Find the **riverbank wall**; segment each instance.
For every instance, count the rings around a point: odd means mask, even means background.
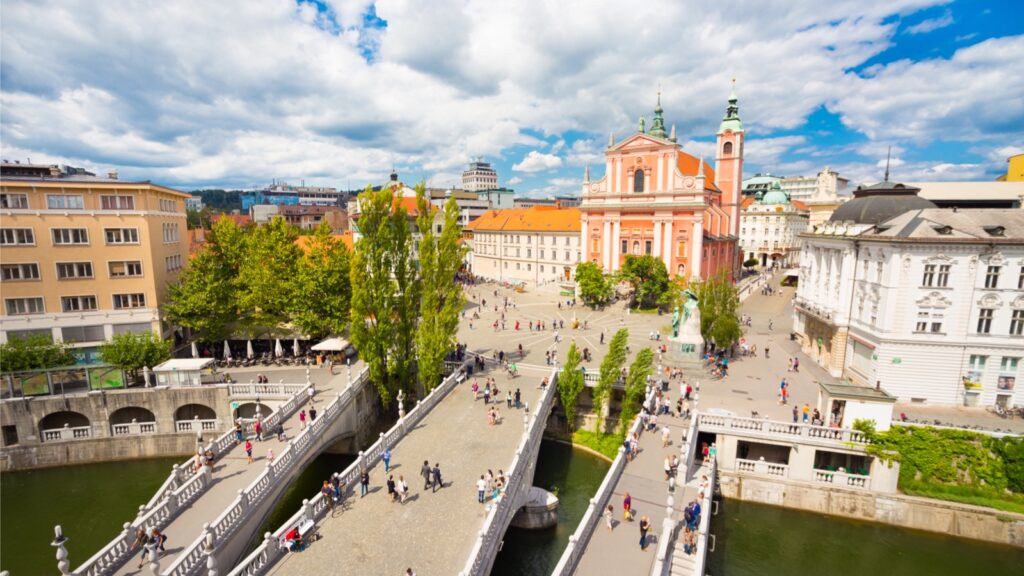
[[[720,493],[724,497],[891,525],[1024,548],[1024,515],[965,504],[897,494],[878,494],[863,490],[821,486],[800,482],[751,476],[729,471],[720,471]]]
[[[5,472],[123,460],[180,456],[185,457],[195,454],[197,443],[196,434],[176,434],[172,433],[86,439],[64,442],[42,443],[30,446],[15,446],[4,449],[0,469]]]

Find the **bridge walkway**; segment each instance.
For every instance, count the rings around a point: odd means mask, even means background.
[[[578,563],[575,574],[650,574],[655,561],[659,535],[666,515],[666,506],[670,485],[665,479],[664,458],[676,453],[680,458],[680,475],[684,474],[686,458],[679,451],[682,440],[687,434],[690,421],[671,415],[658,416],[658,430],[641,433],[636,457],[627,464],[614,488],[609,502],[614,506],[614,528],[610,532],[602,518],[594,530]],[[674,497],[676,511],[696,497],[696,490],[689,486],[693,473],[683,486],[676,486]],[[647,516],[651,522],[646,549],[641,550],[639,524],[642,516]],[[631,496],[634,517],[633,521],[625,521],[623,515],[623,499],[627,491]],[[667,423],[670,429],[670,445],[662,447],[662,434],[660,430]]]
[[[263,431],[266,439],[257,442],[253,436],[253,464],[248,464],[243,442],[215,461],[212,474],[212,484],[200,497],[171,521],[163,531],[167,538],[166,553],[160,560],[162,570],[173,564],[178,554],[185,550],[201,534],[203,524],[214,521],[237,496],[239,492],[251,484],[267,467],[269,455],[267,450],[273,450],[275,457],[283,452],[289,440],[295,437],[301,430],[298,409],[283,425],[286,441],[280,442],[267,431]],[[314,405],[320,413],[347,384],[346,369],[342,368],[341,373],[334,375],[325,383],[316,383],[315,388]],[[146,564],[139,568],[142,552],[138,551],[115,574],[119,576],[129,576],[150,573]],[[364,364],[360,362],[351,367],[352,378],[363,370]],[[206,442],[222,433],[207,433]],[[309,406],[304,403],[303,407],[308,412]]]
[[[419,576],[452,575],[462,572],[485,521],[487,505],[478,503],[476,481],[490,469],[497,476],[500,468],[507,474],[524,431],[524,409],[508,409],[504,399],[505,391],[520,388],[523,402],[533,409],[542,396],[537,384],[549,370],[520,367],[520,377],[509,379],[507,372],[488,366],[488,370],[476,373],[454,388],[392,449],[391,472],[397,480],[402,475],[410,488],[406,503],[390,502],[385,483],[388,477],[382,463],[370,468],[370,492],[361,498],[358,485],[348,486],[344,502],[320,522],[316,529],[323,538],[312,543],[305,551],[288,554],[274,565],[270,573],[278,575],[302,574],[306,576],[328,575],[403,574],[410,566]],[[502,396],[498,405],[503,421],[494,427],[488,424],[483,398],[475,399],[470,387],[475,378],[482,385],[487,376],[494,377]],[[435,492],[425,488],[419,472],[425,459],[432,466],[439,462],[444,486]]]

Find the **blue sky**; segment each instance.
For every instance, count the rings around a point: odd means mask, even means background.
[[[599,176],[609,132],[620,140],[635,131],[639,115],[650,117],[660,86],[667,124],[675,124],[684,150],[709,157],[734,76],[747,137],[745,173],[813,174],[828,165],[856,183],[880,179],[888,146],[892,147],[894,180],[990,180],[1004,170],[1007,156],[1024,150],[1024,19],[1014,1],[872,0],[816,0],[708,2],[589,0],[495,2],[486,0],[287,0],[94,3],[83,0],[7,1],[0,4],[0,149],[4,158],[79,165],[182,188],[259,186],[275,178],[351,189],[385,180],[393,165],[407,183],[423,179],[435,186],[457,185],[466,162],[479,155],[495,164],[503,184],[534,196],[577,192],[585,163]]]

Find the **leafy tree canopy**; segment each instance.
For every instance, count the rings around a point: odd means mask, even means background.
[[[0,344],[0,371],[5,373],[35,370],[72,365],[77,361],[72,349],[62,342],[53,342],[52,337],[46,334],[39,333],[30,335],[26,338],[10,337],[6,343]]]
[[[628,254],[619,273],[620,278],[631,284],[634,290],[634,301],[640,308],[648,308],[667,303],[666,296],[669,292],[670,282],[667,270],[662,260],[649,255],[636,256]]]
[[[613,288],[610,280],[596,263],[590,262],[584,262],[577,265],[576,272],[576,279],[580,289],[581,298],[585,304],[595,307],[605,304],[613,294]]]
[[[572,431],[575,427],[577,402],[578,396],[585,386],[584,375],[580,369],[581,355],[574,341],[572,342],[568,351],[565,363],[557,380],[558,391],[560,399],[566,415],[568,431]]]
[[[152,367],[163,362],[171,357],[172,345],[171,340],[164,340],[154,333],[150,332],[143,333],[127,333],[114,335],[112,339],[99,347],[99,355],[103,362],[114,365],[131,374],[135,375],[144,367]]]

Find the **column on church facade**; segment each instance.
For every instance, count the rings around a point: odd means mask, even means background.
[[[665,264],[667,270],[670,276],[675,273],[672,269],[672,254],[673,221],[670,219],[664,223],[663,227],[662,258]]]
[[[690,273],[691,278],[698,279],[701,277],[703,241],[703,224],[701,215],[696,215],[692,221],[691,244]]]
[[[621,222],[620,217],[616,217],[612,224],[612,242],[611,255],[612,255],[610,271],[617,271],[620,267],[620,246],[621,240],[620,235],[621,229],[620,231]]]
[[[653,256],[657,257],[661,257],[662,253],[661,236],[662,222],[656,219],[653,222]]]
[[[603,242],[602,259],[603,267],[605,271],[611,271],[611,256],[612,250],[611,245],[612,241],[611,222],[605,217],[604,221],[603,234],[602,238]]]

